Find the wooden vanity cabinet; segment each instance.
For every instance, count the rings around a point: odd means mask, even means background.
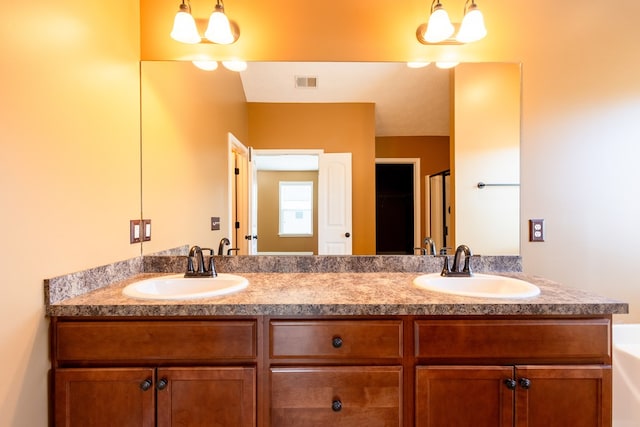
[[[611,427],[611,394],[610,319],[535,319],[503,320],[483,319],[475,320],[459,319],[454,320],[419,320],[415,322],[416,344],[415,425],[419,427],[452,426],[488,426],[545,427],[554,426]]]
[[[403,321],[398,319],[372,320],[272,320],[268,322],[269,349],[269,406],[268,425],[273,427],[286,426],[294,427],[335,426],[367,426],[394,427],[403,425]]]
[[[230,321],[218,320],[197,321],[189,320],[163,321],[140,320],[92,321],[56,320],[52,321],[53,387],[53,418],[56,426],[203,426],[229,426],[248,427],[256,425],[257,337],[257,321],[251,319]]]

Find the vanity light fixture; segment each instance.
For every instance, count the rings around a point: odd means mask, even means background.
[[[238,30],[236,25],[232,30],[232,22],[229,20],[224,11],[224,3],[220,0],[216,0],[216,4],[214,10],[210,16],[204,38],[212,43],[225,45],[234,43],[239,38],[235,35],[233,30]],[[175,40],[182,43],[193,44],[200,43],[205,41],[199,34],[197,29],[195,20],[192,15],[189,0],[182,0],[179,10],[175,17],[171,37]]]
[[[426,67],[431,64],[431,62],[425,61],[410,61],[408,62],[407,63],[407,67],[415,69],[423,68]]]
[[[207,71],[213,71],[217,69],[218,65],[217,61],[209,60],[196,60],[192,61],[193,65],[202,70]]]
[[[175,17],[173,28],[170,34],[171,38],[179,42],[189,44],[195,44],[200,42],[201,38],[198,32],[195,21],[191,13],[190,3],[183,0]]]
[[[466,0],[464,7],[463,18],[461,24],[452,24],[449,18],[448,14],[439,0],[432,0],[430,17],[428,22],[420,25],[416,31],[416,35],[419,42],[423,44],[461,44],[473,42],[480,40],[486,36],[487,32],[482,13],[475,2],[475,0]],[[452,36],[458,28],[456,36]]]
[[[459,63],[460,62],[452,61],[437,61],[435,65],[439,68],[442,69],[448,69],[456,67]]]

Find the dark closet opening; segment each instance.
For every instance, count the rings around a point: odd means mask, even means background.
[[[414,164],[376,164],[376,254],[381,255],[404,254],[414,254]]]

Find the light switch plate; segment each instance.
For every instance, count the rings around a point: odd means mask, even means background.
[[[141,220],[137,219],[138,220],[130,220],[130,243],[132,244],[141,242],[141,232],[142,234],[141,225]]]
[[[220,230],[220,217],[211,217],[211,230],[216,231],[216,230]]]
[[[151,239],[151,220],[149,219],[144,219],[143,218],[142,223],[143,241],[150,241]]]

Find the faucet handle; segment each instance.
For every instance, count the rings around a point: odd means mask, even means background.
[[[443,258],[444,260],[443,266],[442,270],[440,274],[442,276],[448,276],[451,272],[449,265],[448,255],[447,257],[446,253],[442,255],[442,250],[441,249],[441,254],[436,256],[439,258]]]

